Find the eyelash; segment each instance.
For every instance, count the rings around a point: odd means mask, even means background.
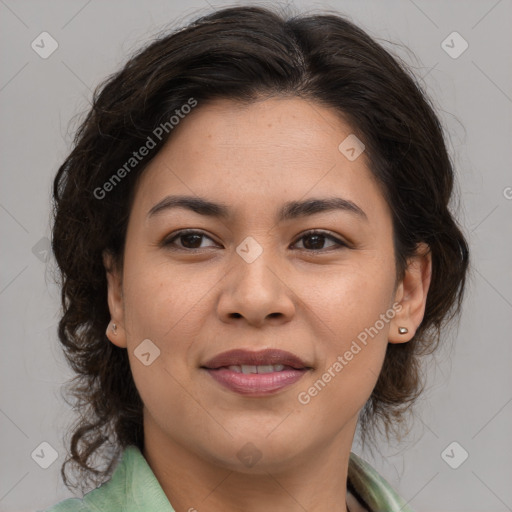
[[[300,240],[309,236],[320,235],[324,236],[325,238],[335,242],[339,247],[332,247],[325,249],[299,249],[299,250],[311,253],[325,252],[333,250],[339,250],[343,248],[348,248],[348,244],[328,233],[320,230],[311,230],[302,234],[294,243],[294,245]],[[173,246],[174,240],[190,234],[196,234],[216,242],[203,232],[196,230],[188,229],[179,231],[170,238],[163,241],[161,245],[172,250],[190,252],[198,252],[209,248],[195,248],[195,249]]]

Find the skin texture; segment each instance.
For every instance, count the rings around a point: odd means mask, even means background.
[[[332,109],[295,97],[263,99],[246,106],[224,99],[196,107],[175,129],[171,138],[145,170],[138,183],[127,231],[124,268],[116,271],[107,253],[104,259],[109,284],[108,299],[112,320],[118,325],[117,334],[107,330],[111,342],[128,350],[133,377],[144,404],[145,457],[177,512],[191,509],[217,511],[346,511],[346,473],[358,415],[371,393],[383,363],[387,343],[409,342],[423,317],[432,264],[425,246],[420,246],[401,283],[396,282],[391,213],[381,191],[370,173],[365,154],[350,162],[337,148],[352,131]],[[209,358],[236,347],[255,351],[274,347],[293,352],[312,367],[299,381],[268,397],[247,397],[225,389],[200,368]],[[306,406],[297,400],[298,393],[308,390],[367,327],[374,326],[380,315],[390,310],[396,302],[400,310]],[[337,196],[355,202],[366,214],[367,220],[347,211],[335,210],[277,223],[275,215],[285,202]],[[148,211],[168,194],[198,196],[227,205],[233,213],[229,219],[210,218],[185,209],[167,209],[148,219]],[[149,339],[161,350],[160,356],[147,367],[133,354],[143,339]],[[264,252],[249,264],[235,250],[248,235],[255,239]],[[174,238],[175,251],[160,244],[180,229],[196,229],[207,235],[201,239]],[[249,442],[262,457],[250,468],[236,454]],[[348,244],[340,247],[329,237],[316,241],[305,235],[306,230],[319,229]],[[397,334],[399,325],[409,328],[406,335]]]

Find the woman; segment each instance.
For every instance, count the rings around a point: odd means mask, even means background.
[[[370,465],[350,451],[358,423],[365,441],[378,429],[397,434],[422,387],[419,372],[420,356],[436,349],[442,326],[460,312],[468,261],[468,246],[448,207],[454,179],[440,124],[427,98],[405,67],[353,23],[334,15],[287,18],[257,6],[222,9],[149,44],[96,92],[92,108],[77,134],[75,147],[59,170],[54,183],[55,210],[52,245],[62,276],[63,313],[58,334],[77,377],[73,387],[74,406],[83,412],[70,440],[70,455],[61,472],[69,488],[65,467],[73,462],[82,482],[105,483],[79,499],[64,500],[50,511],[87,510],[232,511],[408,511],[408,505]],[[107,461],[103,470],[90,458],[99,454]]]

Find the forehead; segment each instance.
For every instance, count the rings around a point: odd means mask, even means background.
[[[210,102],[198,108],[183,120],[168,145],[185,144],[191,151],[206,149],[218,152],[231,152],[232,159],[237,154],[242,156],[248,152],[260,158],[270,155],[283,158],[301,160],[305,157],[309,160],[318,159],[320,153],[328,154],[338,147],[340,142],[352,133],[352,129],[336,111],[322,106],[309,100],[293,97],[280,97],[256,101],[248,104],[225,99]],[[238,151],[233,154],[234,147]]]
[[[175,127],[169,139],[144,172],[136,195],[139,205],[142,201],[147,210],[169,193],[175,193],[205,197],[225,203],[233,203],[241,207],[249,207],[253,201],[270,205],[307,197],[342,195],[345,199],[357,203],[365,210],[380,210],[380,214],[387,214],[387,206],[376,182],[368,167],[368,160],[364,151],[355,159],[347,159],[347,154],[340,150],[340,144],[354,136],[351,126],[334,110],[308,100],[292,98],[273,98],[246,104],[228,100],[218,100],[198,106]]]

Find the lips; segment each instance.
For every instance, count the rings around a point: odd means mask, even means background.
[[[269,349],[256,352],[240,349],[235,349],[230,351],[224,352],[214,357],[200,367],[210,369],[216,369],[233,366],[260,366],[281,365],[301,370],[310,369],[308,365],[297,356],[289,352],[277,349]]]

